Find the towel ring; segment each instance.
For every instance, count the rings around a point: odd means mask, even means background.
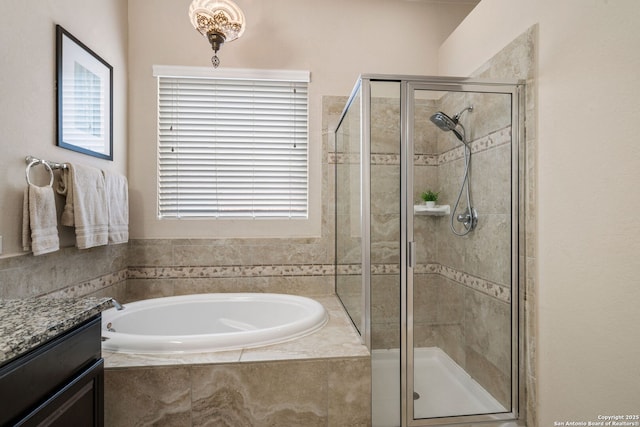
[[[29,179],[30,171],[31,167],[38,164],[42,164],[48,171],[50,175],[50,180],[49,187],[53,187],[54,178],[54,174],[52,168],[45,162],[38,160],[32,160],[27,166],[25,171],[26,179],[27,184],[31,185],[30,178]]]

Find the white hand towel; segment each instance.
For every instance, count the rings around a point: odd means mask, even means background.
[[[28,186],[25,190],[25,199],[23,203],[23,249],[26,250],[32,249],[34,255],[39,255],[49,253],[59,249],[59,241],[57,225],[57,216],[55,204],[55,195],[52,187],[48,186],[44,187],[39,187],[28,183]]]
[[[108,216],[104,177],[101,170],[87,166],[69,164],[70,186],[73,193],[72,203],[76,237],[76,247],[82,249],[108,244]]]
[[[116,244],[128,242],[129,234],[128,182],[125,176],[113,173],[104,170],[105,186],[108,204],[108,239],[109,243]]]
[[[65,205],[60,219],[60,223],[65,226],[73,227],[75,225],[74,220],[74,201],[72,180],[71,173],[71,167],[67,167],[61,171],[60,179],[57,181],[56,190],[57,193],[65,197]]]
[[[29,188],[28,186],[24,188],[23,207],[22,232],[22,245],[24,251],[31,251],[30,211],[29,213]]]

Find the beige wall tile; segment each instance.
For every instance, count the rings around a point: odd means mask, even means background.
[[[367,427],[371,425],[371,382],[371,365],[370,358],[361,358],[359,359],[343,359],[329,360],[328,365],[329,374],[328,379],[328,427]]]
[[[168,368],[122,369],[110,369],[105,371],[105,425],[112,427],[149,426],[157,425],[182,427],[191,425],[191,393],[189,368],[170,367]]]
[[[193,424],[201,426],[281,426],[326,426],[328,418],[327,361],[314,361],[304,362],[288,361],[282,362],[221,365],[191,368],[193,411]]]

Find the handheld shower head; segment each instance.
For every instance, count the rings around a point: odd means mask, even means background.
[[[444,131],[449,131],[453,132],[456,137],[462,142],[466,144],[464,137],[465,130],[463,126],[459,122],[459,118],[464,112],[473,110],[473,106],[469,106],[464,109],[457,114],[452,118],[446,114],[440,111],[437,112],[430,117],[430,120],[439,128]],[[458,126],[462,129],[462,134],[457,130]]]
[[[440,110],[430,117],[430,121],[435,124],[438,128],[446,132],[451,131],[461,142],[464,146],[464,177],[450,219],[450,228],[453,233],[459,236],[464,236],[476,228],[478,220],[478,216],[477,211],[473,208],[471,203],[470,178],[470,168],[472,152],[471,146],[466,140],[466,131],[463,125],[459,123],[460,116],[467,111],[472,111],[474,106],[468,106],[462,110],[452,118]],[[467,209],[457,216],[457,220],[464,225],[464,231],[458,231],[454,225],[454,218],[460,202],[465,186],[466,184],[466,193]]]
[[[458,123],[458,119],[453,119],[446,114],[440,111],[438,111],[430,117],[430,120],[443,131],[449,131],[455,129]]]
[[[453,119],[446,114],[440,111],[438,111],[430,117],[430,120],[439,128],[444,131],[452,131],[459,140],[464,143],[463,136],[456,129],[459,125],[457,115]]]

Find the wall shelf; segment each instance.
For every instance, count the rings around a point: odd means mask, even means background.
[[[414,205],[414,215],[427,216],[445,216],[450,214],[450,205],[436,205],[435,207],[429,208],[426,205],[422,204],[420,205]]]

